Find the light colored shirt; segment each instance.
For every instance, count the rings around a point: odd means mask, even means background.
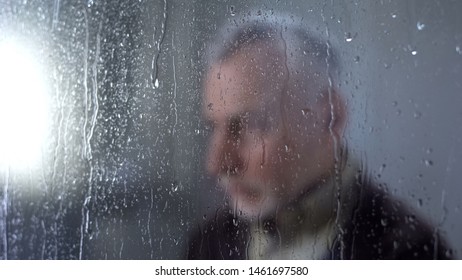
[[[322,259],[326,257],[338,234],[342,232],[342,226],[345,220],[352,216],[353,206],[357,199],[350,190],[350,186],[355,183],[357,169],[355,165],[346,165],[336,178],[331,178],[315,186],[296,201],[288,205],[276,214],[272,229],[265,226],[265,222],[259,221],[251,224],[250,231],[250,238],[247,251],[249,259]]]

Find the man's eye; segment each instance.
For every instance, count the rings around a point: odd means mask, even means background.
[[[229,125],[229,133],[234,137],[239,137],[241,133],[243,126],[241,118],[232,118]]]

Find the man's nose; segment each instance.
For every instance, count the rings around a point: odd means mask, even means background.
[[[206,162],[207,170],[210,174],[214,175],[225,174],[236,174],[241,167],[241,161],[239,153],[239,141],[230,137],[224,132],[216,132],[212,137],[209,143],[207,148],[208,150]]]

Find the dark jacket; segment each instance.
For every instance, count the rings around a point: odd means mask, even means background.
[[[348,186],[356,199],[352,200],[354,204],[351,212],[339,221],[339,229],[332,247],[326,253],[324,259],[452,259],[452,253],[436,228],[430,226],[422,219],[410,211],[398,200],[392,197],[387,192],[368,184],[356,183],[352,186]],[[247,251],[249,236],[249,226],[247,222],[233,215],[231,209],[225,208],[218,211],[213,219],[200,226],[191,236],[187,250],[187,259],[248,259]],[[269,231],[273,225],[269,220],[267,224]]]

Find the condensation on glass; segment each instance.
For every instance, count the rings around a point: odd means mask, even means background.
[[[321,1],[127,1],[91,0],[15,1],[5,0],[0,6],[0,259],[186,259],[193,232],[208,230],[203,225],[218,215],[219,210],[230,204],[229,195],[218,185],[213,166],[207,166],[207,156],[211,154],[210,138],[219,128],[240,146],[240,131],[251,126],[277,130],[271,111],[262,106],[261,116],[241,114],[242,119],[232,119],[227,127],[217,128],[217,120],[204,117],[204,112],[217,110],[220,101],[204,104],[207,80],[214,69],[207,61],[210,42],[216,41],[222,26],[237,26],[256,18],[265,21],[282,14],[288,23],[302,24],[327,43],[325,62],[329,62],[329,49],[335,50],[340,67],[336,75],[329,77],[330,87],[342,92],[348,114],[345,131],[339,138],[361,165],[361,175],[376,183],[383,192],[398,199],[412,210],[405,223],[412,223],[416,216],[425,218],[435,234],[445,237],[453,258],[460,258],[462,228],[460,224],[462,195],[456,174],[461,168],[462,120],[461,105],[462,37],[461,3],[455,2],[382,1],[377,3],[325,3]],[[289,64],[275,63],[270,70],[257,72],[277,79]],[[295,112],[301,121],[315,114],[310,106]],[[223,159],[230,160],[230,152],[216,163],[229,174],[240,171],[223,165]],[[235,248],[220,247],[218,255],[229,256],[236,252]],[[279,155],[291,153],[289,144],[278,149]],[[275,157],[260,164],[276,164],[282,159]],[[303,173],[292,169],[285,172],[296,177]],[[291,225],[284,224],[278,231],[290,231]],[[224,70],[213,77],[219,79],[228,75]],[[384,219],[381,224],[385,230],[390,221]],[[302,257],[286,251],[285,257]],[[298,123],[292,122],[287,126],[295,130]],[[340,163],[344,154],[335,156]],[[299,154],[293,154],[293,158],[304,158]],[[254,136],[247,141],[260,141]]]

